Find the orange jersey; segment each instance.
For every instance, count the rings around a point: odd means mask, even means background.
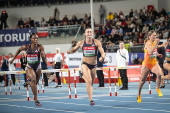
[[[157,63],[157,58],[156,60],[157,54],[157,47],[152,54],[149,54],[147,50],[145,50],[144,62],[143,60],[142,65],[146,67],[151,70]],[[154,43],[151,45],[153,46],[156,44]]]

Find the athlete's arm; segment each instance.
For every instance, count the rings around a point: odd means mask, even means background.
[[[20,52],[27,49],[27,46],[26,45],[22,45],[16,52],[13,58],[13,59],[10,60],[10,63],[13,63],[14,60]]]
[[[164,43],[160,45],[158,45],[158,48],[163,47],[165,47],[167,44],[167,42]]]
[[[156,42],[154,46],[152,46],[150,42],[147,42],[146,45],[146,49],[147,49],[149,54],[153,54],[154,50],[157,48],[159,41],[159,39],[155,39],[155,43]]]
[[[46,55],[44,49],[44,48],[41,44],[40,46],[40,54],[43,61],[46,65],[47,67],[47,62]]]
[[[101,42],[95,39],[95,41],[97,44],[99,50],[101,54],[101,57],[99,59],[100,62],[104,61],[105,57],[106,56],[102,46]]]
[[[67,54],[71,54],[74,53],[80,48],[83,41],[79,41],[75,47],[68,51],[67,50]]]

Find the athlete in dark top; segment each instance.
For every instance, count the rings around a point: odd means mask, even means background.
[[[165,47],[165,49],[166,53],[164,62],[163,67],[168,71],[168,75],[162,76],[161,81],[161,87],[159,88],[164,88],[165,86],[165,82],[163,81],[167,79],[170,80],[170,36],[168,39],[167,37],[167,42],[165,42],[161,45],[158,45],[158,47]]]
[[[92,30],[93,29],[90,28],[86,29],[84,34],[85,36],[85,40],[82,40],[78,42],[76,46],[72,49],[68,51],[67,50],[67,54],[70,54],[75,52],[80,48],[82,48],[83,52],[82,65],[83,79],[85,80],[86,84],[86,88],[89,98],[91,107],[93,105],[95,105],[95,103],[92,98],[92,94],[93,90],[92,87],[95,79],[96,73],[97,56],[97,48],[100,51],[101,55],[101,57],[99,59],[100,62],[104,61],[105,55],[104,51],[101,44],[99,40],[94,39],[92,34]]]
[[[40,78],[41,72],[40,57],[40,55],[42,59],[45,63],[47,65],[46,55],[45,54],[44,47],[40,44],[38,44],[38,38],[37,34],[34,33],[30,35],[30,39],[31,43],[27,45],[22,45],[16,52],[14,58],[9,62],[12,63],[18,54],[22,51],[26,51],[27,55],[27,63],[26,67],[25,71],[26,69],[26,74],[30,80],[27,82],[31,87],[34,97],[35,105],[37,106],[41,106],[42,104],[38,101],[37,96],[37,86],[36,86]]]

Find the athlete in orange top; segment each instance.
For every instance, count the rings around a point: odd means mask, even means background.
[[[144,60],[142,64],[142,68],[141,73],[142,73],[141,78],[139,84],[138,93],[137,102],[142,102],[141,93],[142,88],[144,83],[145,83],[148,73],[149,75],[150,70],[157,75],[157,83],[156,90],[158,94],[158,96],[162,97],[163,96],[162,91],[161,93],[159,86],[160,88],[161,79],[161,75],[163,75],[163,73],[156,59],[156,56],[161,57],[162,57],[162,55],[157,53],[157,48],[159,41],[160,40],[156,38],[156,33],[155,31],[152,31],[148,32],[148,39],[149,39],[146,43],[144,48],[145,52],[145,55]]]

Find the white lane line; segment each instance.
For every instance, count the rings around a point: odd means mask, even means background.
[[[16,105],[4,104],[0,104],[0,105],[11,106],[18,107],[27,108],[34,109],[40,109],[38,110],[42,109],[40,110],[53,111],[62,112],[66,112],[79,113],[83,113],[85,112],[80,112],[72,111],[64,110],[50,109],[40,107],[36,107],[36,108],[35,107],[21,106]]]
[[[0,98],[0,99],[4,100],[5,99],[12,99],[10,98]]]
[[[169,105],[170,103],[166,103],[154,102],[141,102],[143,103],[156,104],[165,104]],[[135,101],[124,101],[112,100],[101,100],[104,101],[110,101],[123,102],[133,102],[138,103]]]
[[[152,111],[157,111],[166,112],[170,112],[170,111],[162,110],[148,109],[140,108],[136,108],[124,107],[120,107],[110,106],[98,105],[94,105],[96,106],[103,107],[114,108],[121,109],[119,108],[123,109],[121,108],[126,109],[132,109],[139,110]],[[71,103],[59,102],[45,101],[41,101],[43,102],[56,103],[65,104],[69,104],[74,105],[72,104],[77,105],[78,105],[81,106],[79,105],[86,106],[91,106],[88,104],[83,104]]]

